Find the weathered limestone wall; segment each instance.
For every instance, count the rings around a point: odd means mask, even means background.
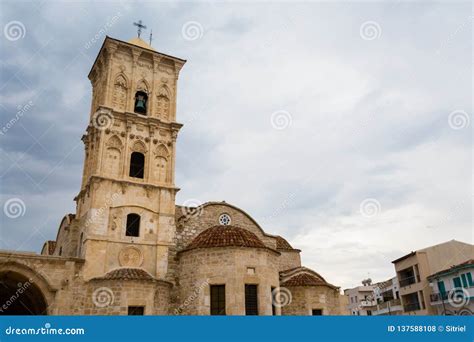
[[[282,315],[312,315],[312,309],[323,309],[323,315],[341,315],[340,295],[338,291],[327,286],[292,286],[286,288],[291,292],[292,300],[290,304],[282,307]]]
[[[301,266],[301,261],[300,252],[297,250],[290,251],[286,250],[278,250],[281,254],[279,258],[278,259],[278,271],[282,271],[290,269]]]
[[[272,302],[271,287],[279,287],[279,275],[277,269],[277,263],[278,253],[265,249],[254,249],[238,247],[229,247],[225,248],[212,248],[198,249],[179,253],[180,264],[179,281],[179,295],[176,306],[182,309],[181,314],[190,315],[210,315],[210,285],[226,285],[226,315],[245,315],[245,284],[258,284],[258,302],[260,315],[272,315]],[[250,272],[247,268],[255,268],[255,273]]]

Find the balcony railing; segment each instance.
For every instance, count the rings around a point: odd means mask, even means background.
[[[403,287],[416,283],[416,278],[415,276],[411,276],[409,277],[403,278],[399,280],[400,287]]]
[[[376,301],[374,300],[362,300],[361,299],[360,304],[362,307],[370,306],[374,306],[376,305]]]
[[[417,302],[413,303],[405,304],[404,307],[404,311],[407,312],[413,311],[420,310],[420,304]]]
[[[444,301],[448,299],[448,293],[444,292],[446,293],[435,293],[430,295],[430,300],[433,304],[433,302],[437,302]]]
[[[392,300],[384,302],[382,302],[379,306],[380,309],[384,309],[388,307],[390,304],[390,307],[392,307],[396,306],[401,305],[401,300],[399,299],[392,299]]]

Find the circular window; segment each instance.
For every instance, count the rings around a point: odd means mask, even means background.
[[[219,221],[220,225],[230,225],[231,221],[231,217],[227,214],[222,214],[221,216],[220,214]]]

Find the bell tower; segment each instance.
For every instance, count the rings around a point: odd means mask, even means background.
[[[85,258],[84,275],[86,279],[102,276],[115,268],[142,268],[158,279],[166,279],[168,266],[168,249],[172,244],[175,232],[174,214],[175,210],[175,196],[178,190],[175,186],[175,155],[177,135],[182,125],[176,122],[176,103],[178,75],[186,60],[159,53],[139,37],[127,42],[106,37],[89,75],[92,86],[92,100],[89,124],[82,139],[85,146],[85,158],[81,189],[75,200],[77,205],[76,218],[79,222],[80,232],[78,244],[78,257]]]

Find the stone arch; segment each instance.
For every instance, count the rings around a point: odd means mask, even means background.
[[[156,106],[155,107],[157,116],[163,120],[169,121],[170,107],[170,92],[169,88],[165,85],[162,86],[161,86],[157,94],[156,102]]]
[[[119,73],[116,77],[114,83],[112,102],[113,107],[117,110],[124,111],[126,110],[128,91],[128,85],[129,83],[126,77],[123,73]]]
[[[169,182],[169,170],[170,154],[168,150],[165,145],[161,144],[156,148],[153,169],[153,175],[155,180],[159,182]]]
[[[150,94],[150,90],[149,92],[150,87],[147,81],[144,78],[137,82],[137,86],[136,91],[140,91],[146,93],[148,95]]]
[[[147,150],[145,145],[142,141],[138,140],[132,145],[132,151],[137,152],[143,153],[145,154]]]
[[[106,145],[107,147],[104,152],[105,156],[103,166],[103,170],[106,176],[110,176],[115,177],[119,176],[121,173],[122,151],[122,143],[120,139],[115,134],[107,141]]]
[[[39,273],[33,269],[21,263],[10,261],[0,265],[0,282],[2,286],[2,291],[0,291],[0,302],[5,304],[0,312],[0,315],[44,315],[51,314],[51,307],[54,303],[54,294],[55,290],[51,287],[46,279]]]

